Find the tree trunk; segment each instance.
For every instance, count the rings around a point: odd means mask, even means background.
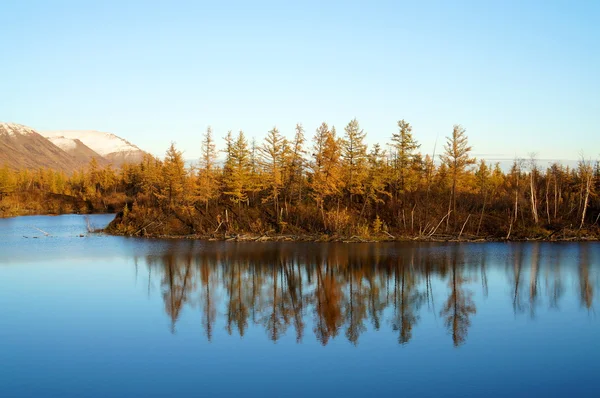
[[[484,215],[486,203],[487,196],[487,192],[486,190],[484,197],[482,209],[480,216],[480,217],[477,230],[476,235],[479,236],[479,234],[482,222]]]
[[[592,175],[590,174],[586,176],[586,180],[585,197],[583,205],[581,221],[580,224],[579,229],[582,229],[583,225],[584,225],[586,213],[588,205],[591,187],[592,177]]]
[[[533,169],[530,173],[530,197],[532,210],[532,214],[534,221],[535,224],[538,225],[539,221],[537,209],[537,201],[535,191],[535,182],[534,173]]]

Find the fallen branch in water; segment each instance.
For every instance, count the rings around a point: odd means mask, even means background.
[[[31,227],[41,232],[46,236],[51,236],[51,234],[41,229],[34,226]]]

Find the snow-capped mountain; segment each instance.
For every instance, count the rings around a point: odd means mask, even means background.
[[[35,134],[36,131],[26,126],[14,123],[8,123],[0,122],[0,135],[7,137],[25,136]]]
[[[86,162],[69,154],[42,136],[35,130],[26,126],[14,123],[0,123],[0,167],[6,165],[12,168],[18,169],[23,168],[33,169],[42,168],[49,168],[66,171],[71,171],[83,166]]]
[[[93,158],[97,161],[99,165],[108,165],[110,162],[102,156],[87,146],[77,139],[73,139],[62,137],[51,137],[46,138],[55,145],[82,162],[89,163]]]
[[[146,153],[141,149],[127,141],[113,134],[95,131],[60,131],[40,132],[30,127],[15,123],[6,123],[0,122],[0,168],[6,165],[15,169],[29,169],[48,168],[70,172],[87,166],[92,159],[96,159],[99,165],[113,164],[119,166],[125,163],[138,163]]]
[[[105,132],[93,131],[59,130],[61,131],[46,131],[41,133],[60,147],[68,151],[73,149],[78,145],[76,141],[78,141],[112,163],[118,166],[124,163],[133,163],[141,161],[145,152],[128,141],[113,134]]]

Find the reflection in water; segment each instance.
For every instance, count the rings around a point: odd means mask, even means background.
[[[470,325],[470,316],[476,312],[475,304],[472,299],[472,292],[465,289],[463,285],[468,279],[462,276],[462,271],[457,264],[461,258],[461,254],[457,249],[456,245],[452,253],[451,262],[451,272],[448,284],[450,288],[450,294],[442,310],[440,315],[445,318],[445,324],[452,336],[454,346],[459,346],[466,340],[468,329]]]
[[[581,304],[587,309],[590,310],[592,309],[592,304],[594,293],[594,289],[590,280],[589,259],[589,246],[578,247],[580,251],[579,256],[579,287]]]
[[[411,245],[382,249],[379,245],[241,244],[210,244],[198,247],[191,243],[173,246],[162,255],[146,257],[149,288],[159,277],[166,313],[170,319],[173,334],[183,308],[199,313],[206,338],[211,341],[216,325],[223,323],[228,334],[243,337],[251,326],[263,328],[269,339],[276,342],[292,329],[298,344],[306,338],[307,328],[323,346],[340,335],[356,346],[365,332],[391,327],[401,345],[408,344],[424,315],[440,316],[455,348],[466,342],[470,326],[477,313],[476,300],[486,300],[490,290],[498,287],[488,286],[489,259],[484,246],[449,245]],[[579,245],[578,264],[568,264],[561,256],[561,249],[535,244],[513,244],[509,255],[501,257],[500,265],[504,264],[510,299],[505,304],[511,303],[515,316],[524,313],[534,318],[538,307],[545,305],[551,309],[560,309],[560,302],[565,296],[564,267],[577,266],[578,290],[581,307],[593,311],[594,289],[598,282],[597,270],[590,265],[589,247],[584,244]],[[441,309],[436,310],[436,296],[441,302]]]

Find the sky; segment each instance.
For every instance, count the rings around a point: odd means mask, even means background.
[[[260,141],[273,126],[290,138],[297,123],[302,123],[309,139],[322,121],[335,126],[338,132],[355,117],[366,132],[368,144],[387,143],[401,118],[409,122],[423,153],[441,152],[443,143],[455,123],[464,126],[475,156],[493,160],[527,156],[534,152],[539,159],[599,158],[600,145],[600,1],[298,1],[64,1],[2,0],[0,4],[0,121],[20,123],[41,130],[98,130],[114,133],[156,155],[162,155],[173,141],[189,160],[200,156],[200,141],[207,126],[212,126],[220,146],[227,130],[242,131]]]

